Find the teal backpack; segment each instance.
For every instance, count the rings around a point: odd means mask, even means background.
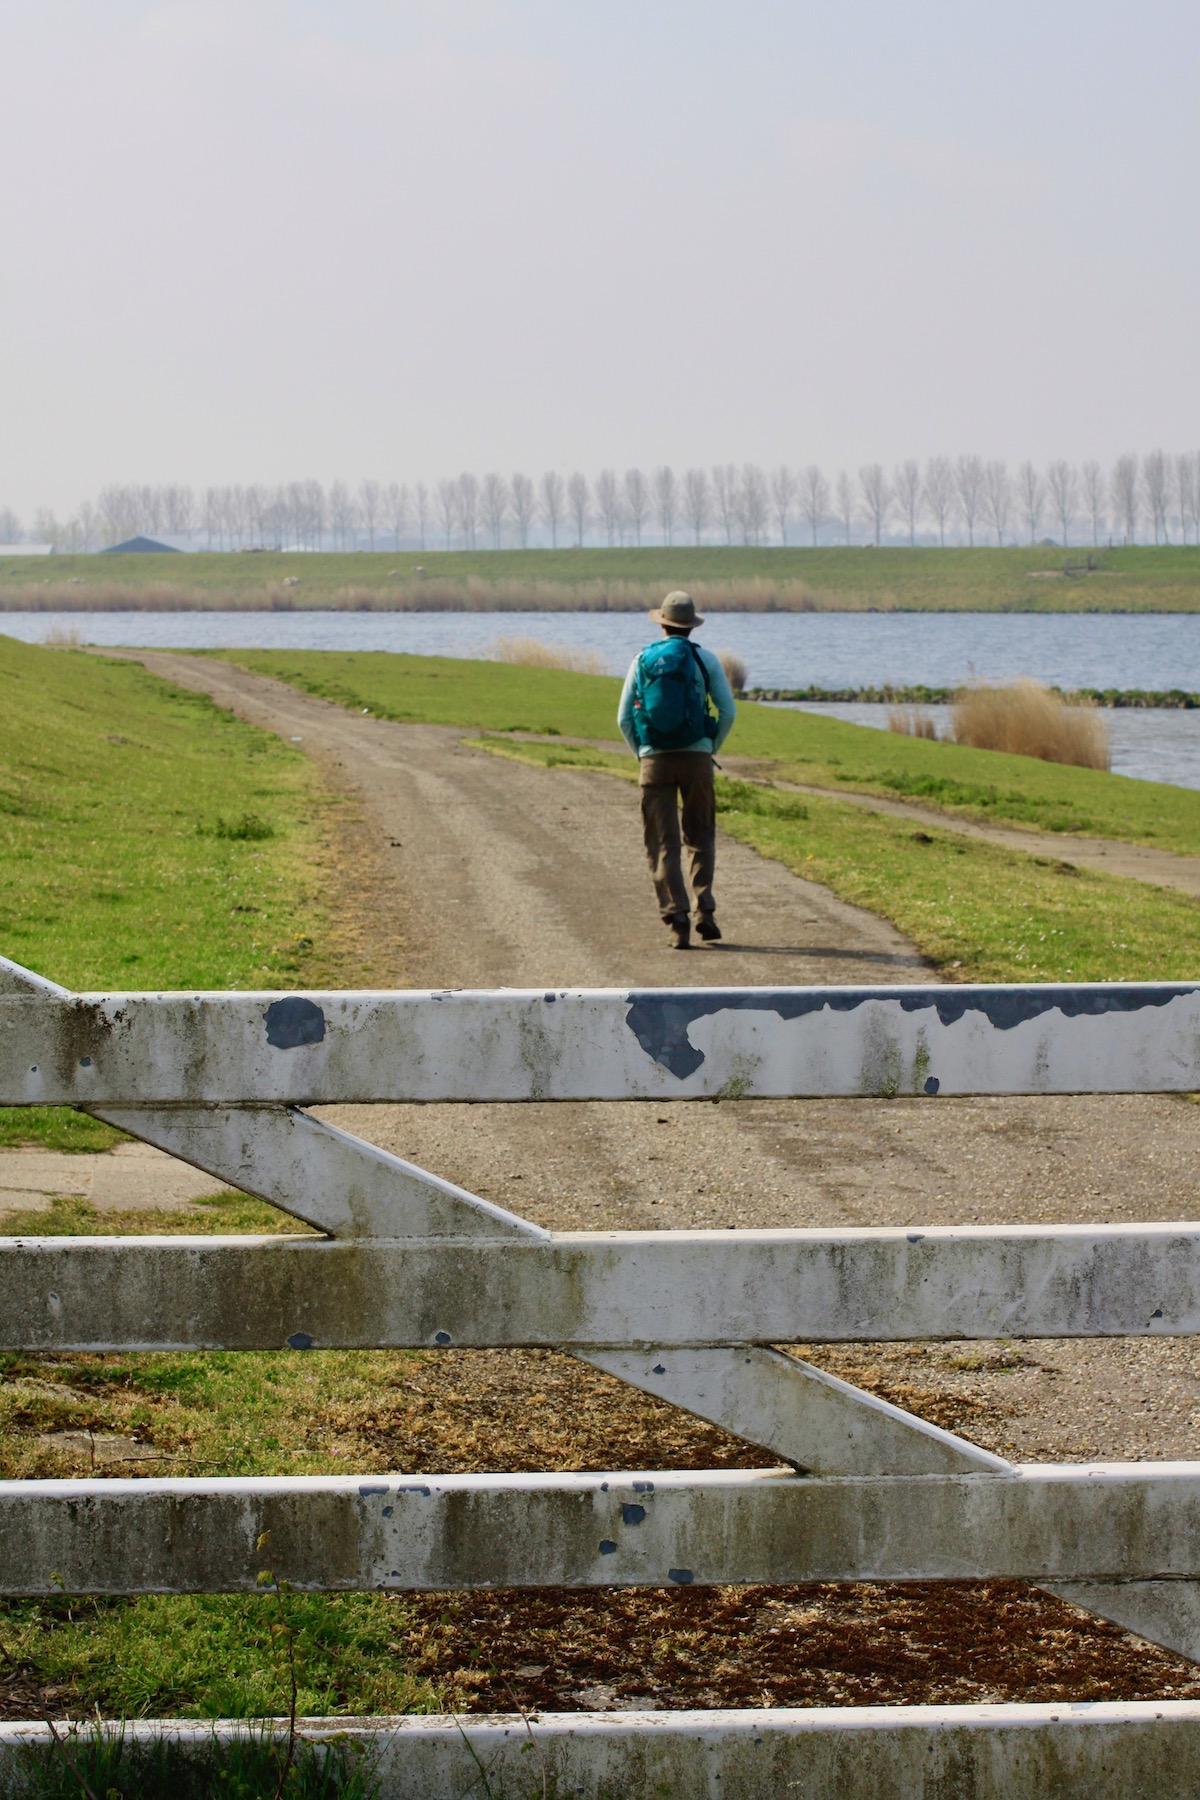
[[[711,712],[709,678],[701,655],[686,637],[669,637],[644,649],[638,659],[637,691],[634,702],[635,727],[640,744],[652,751],[667,752],[686,748],[705,738],[714,739],[718,723]]]

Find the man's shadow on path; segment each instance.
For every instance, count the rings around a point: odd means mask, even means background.
[[[808,945],[775,946],[723,941],[702,946],[706,953],[736,953],[750,955],[801,957],[842,961],[860,961],[899,967],[927,969],[929,966],[919,953],[883,953],[870,950]]]

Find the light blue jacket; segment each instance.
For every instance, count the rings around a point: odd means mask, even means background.
[[[705,737],[682,748],[684,752],[716,753],[727,738],[734,722],[736,709],[733,694],[723,668],[714,653],[701,644],[695,646],[703,662],[708,678],[710,695],[718,711],[716,738]],[[623,736],[631,749],[641,758],[655,753],[648,746],[639,746],[634,726],[634,702],[638,695],[638,658],[634,658],[626,678],[619,703],[618,724]]]

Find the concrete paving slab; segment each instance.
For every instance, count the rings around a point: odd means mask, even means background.
[[[48,1211],[53,1196],[66,1195],[86,1197],[100,1211],[183,1211],[200,1198],[227,1191],[216,1179],[151,1147],[136,1142],[121,1144],[109,1152],[62,1153],[32,1147],[0,1150],[0,1211]]]

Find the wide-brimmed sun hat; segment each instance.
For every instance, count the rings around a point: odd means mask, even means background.
[[[678,628],[696,628],[704,623],[703,617],[697,614],[692,597],[684,591],[676,590],[667,595],[659,608],[650,610],[649,616],[652,621],[662,626],[672,626]]]

